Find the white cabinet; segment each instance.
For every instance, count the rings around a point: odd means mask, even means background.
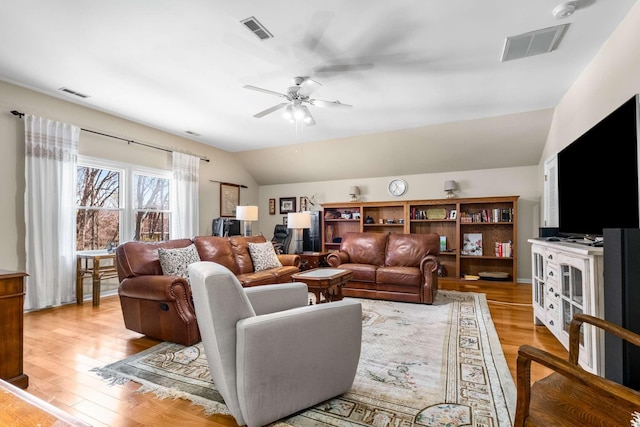
[[[540,239],[529,239],[532,246],[532,297],[534,317],[534,324],[545,325],[568,350],[569,344],[569,327],[571,320],[576,313],[586,313],[600,318],[604,318],[603,290],[603,249],[575,243],[550,242]],[[602,376],[604,369],[604,334],[590,325],[583,325],[580,338],[580,347],[579,362],[584,369]]]

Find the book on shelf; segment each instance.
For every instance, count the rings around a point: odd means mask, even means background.
[[[463,248],[461,254],[464,255],[483,256],[482,233],[465,233],[463,236]]]

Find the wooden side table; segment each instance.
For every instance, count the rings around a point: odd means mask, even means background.
[[[351,278],[352,273],[348,270],[329,268],[317,268],[308,271],[297,273],[292,275],[292,281],[297,282],[302,282],[307,284],[308,290],[316,296],[316,303],[320,303],[343,300],[342,289],[343,285]]]
[[[100,306],[100,294],[101,280],[117,277],[117,273],[115,253],[110,253],[105,250],[90,250],[88,251],[78,251],[77,255],[76,299],[78,305],[83,305],[83,280],[86,275],[91,275],[92,279],[92,300],[93,306]],[[104,261],[112,260],[108,263]]]
[[[28,388],[28,376],[23,373],[23,334],[24,322],[23,318],[25,289],[24,284],[24,277],[28,276],[28,273],[0,269],[0,378],[20,388]]]
[[[305,270],[318,268],[323,267],[327,267],[326,259],[330,252],[310,252],[306,251],[299,254],[301,261],[301,270]]]

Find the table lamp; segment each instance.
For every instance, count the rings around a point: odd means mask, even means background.
[[[449,180],[444,182],[444,189],[447,193],[447,198],[455,198],[456,196],[454,192],[457,188],[457,183],[453,180]]]
[[[294,233],[293,238],[295,245],[294,253],[299,254],[303,252],[303,229],[307,229],[311,228],[311,216],[309,212],[300,212],[296,213],[288,213],[287,223],[287,227],[293,230]]]
[[[236,219],[243,221],[244,225],[244,236],[252,236],[252,221],[258,220],[258,206],[237,206],[236,213]]]
[[[360,194],[360,188],[357,186],[351,186],[349,189],[349,194],[351,197],[351,202],[356,202],[358,197]]]

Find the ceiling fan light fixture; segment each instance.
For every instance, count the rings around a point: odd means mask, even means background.
[[[294,117],[293,110],[293,106],[290,104],[286,106],[283,113],[283,117],[288,120],[293,120],[293,115]]]

